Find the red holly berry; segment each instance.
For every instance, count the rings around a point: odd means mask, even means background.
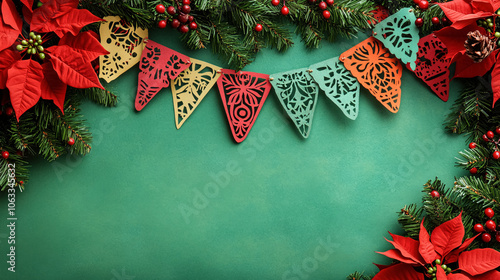
[[[278,6],[280,2],[279,0],[272,0],[271,3],[273,6]]]
[[[194,17],[190,15],[188,17],[188,22],[192,22],[194,19]]]
[[[191,1],[189,0],[184,0],[182,1],[183,5],[190,5],[191,3]]]
[[[478,168],[474,167],[470,169],[470,173],[472,174],[476,174],[478,170],[476,169]]]
[[[497,127],[495,131],[497,135],[498,133],[500,136],[500,127]]]
[[[176,10],[175,7],[171,6],[170,5],[167,9],[167,13],[171,15],[175,15],[176,14]]]
[[[429,6],[429,2],[425,0],[423,0],[418,3],[419,8],[423,10],[427,10]]]
[[[486,228],[492,231],[494,231],[496,228],[496,223],[492,220],[487,220],[485,224]]]
[[[434,190],[430,193],[433,198],[439,198],[440,196],[439,192],[435,190]]]
[[[182,23],[184,23],[188,22],[189,16],[186,14],[183,14],[179,15],[177,19]]]
[[[2,153],[2,157],[5,159],[9,158],[10,155],[8,151],[3,151]]]
[[[484,211],[484,213],[487,217],[492,218],[494,215],[494,211],[493,209],[488,207],[488,209],[487,207]]]
[[[283,6],[281,9],[281,14],[286,16],[287,15],[289,14],[289,10],[287,6]]]
[[[500,159],[500,151],[495,151],[492,156],[493,158],[497,160]]]
[[[174,28],[178,28],[180,25],[180,21],[177,19],[173,19],[171,23],[171,26]]]
[[[469,145],[470,150],[471,149],[475,149],[477,146],[478,145],[474,142],[471,142]]]
[[[19,181],[19,184],[22,185],[25,183],[23,181]]]
[[[493,139],[494,137],[494,133],[492,131],[488,131],[486,134],[486,135],[489,139]]]
[[[191,12],[191,7],[188,5],[183,5],[181,9],[183,13],[187,14]]]
[[[192,22],[189,24],[189,28],[192,30],[198,29],[196,28],[198,27],[196,22]]]
[[[75,144],[75,140],[73,138],[69,138],[68,143],[67,141],[68,145],[70,145],[71,146]]]
[[[487,142],[489,142],[489,139],[487,135],[485,134],[483,134],[482,139]]]
[[[6,108],[5,113],[7,116],[12,116],[14,112],[12,108],[11,107],[7,107],[9,108]]]
[[[329,19],[331,16],[330,12],[328,10],[324,10],[322,13],[322,14],[325,19]]]
[[[262,31],[263,27],[261,24],[257,24],[254,29],[257,33],[258,32]]]
[[[445,17],[444,16],[441,20],[441,21],[443,24],[444,25],[448,24],[449,22],[447,18]]]
[[[418,18],[415,20],[415,24],[418,28],[419,27],[423,26],[424,22],[422,18]]]
[[[491,241],[491,235],[487,233],[483,233],[481,237],[483,241],[487,243]]]
[[[475,224],[477,225],[474,225],[474,230],[479,233],[484,231],[484,229],[483,225],[479,224]]]
[[[324,10],[328,7],[327,6],[326,2],[322,1],[318,4],[318,5],[320,9]]]
[[[332,6],[334,4],[334,0],[326,0],[327,5]]]
[[[440,22],[439,18],[437,17],[433,17],[431,20],[431,21],[434,25],[438,25]]]
[[[179,31],[182,33],[187,33],[189,31],[189,27],[186,25],[182,25],[179,27]]]
[[[164,14],[166,9],[164,5],[160,4],[158,4],[155,9],[157,13],[162,14]]]
[[[160,20],[158,23],[158,27],[162,29],[166,27],[167,25],[167,21],[165,20]]]

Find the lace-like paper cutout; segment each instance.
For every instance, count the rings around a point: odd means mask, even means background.
[[[139,83],[135,103],[135,107],[138,111],[142,110],[161,89],[170,86],[170,80],[175,79],[180,73],[189,67],[191,63],[189,57],[186,56],[159,44],[149,39],[142,54],[140,64]]]
[[[392,57],[391,53],[384,47],[380,41],[372,37],[370,37],[357,45],[345,52],[340,56],[340,60],[343,61],[344,65],[357,79],[361,85],[367,89],[390,111],[395,113],[399,110],[401,93],[401,86],[402,66],[398,59]]]
[[[390,15],[389,10],[381,5],[377,5],[377,8],[371,12],[375,20],[374,20],[373,24],[377,24],[382,21],[384,20]],[[369,23],[372,23],[370,20]]]
[[[103,79],[108,83],[115,79],[139,62],[143,50],[145,45],[145,39],[148,35],[148,30],[126,24],[117,16],[108,16],[104,18],[106,21],[101,23],[100,27],[101,45],[110,53],[107,55],[103,55],[99,57],[100,66],[99,77]]]
[[[384,20],[376,25],[373,30],[373,36],[382,42],[386,48],[390,49],[390,52],[400,59],[405,64],[410,63],[410,69],[415,69],[416,65],[415,62],[417,58],[419,35],[419,31],[415,24],[416,18],[411,8],[404,8]]]
[[[271,75],[271,83],[283,107],[296,126],[300,133],[304,138],[308,138],[310,132],[319,90],[318,85],[313,80],[307,69],[304,68],[291,71]]]
[[[222,74],[217,82],[221,97],[224,107],[234,139],[238,143],[242,142],[248,135],[269,93],[271,86],[268,81],[269,75],[250,72],[240,72],[236,73],[235,70],[221,69]]]
[[[310,66],[311,71],[312,69],[311,75],[322,90],[324,91],[328,98],[332,100],[342,111],[346,116],[353,120],[357,119],[359,102],[360,85],[356,78],[349,72],[339,60],[337,57]]]
[[[176,127],[179,129],[200,103],[217,81],[221,74],[220,72],[221,68],[202,61],[191,58],[191,63],[190,67],[181,73],[172,83],[172,92],[175,116]]]
[[[449,97],[449,71],[448,67],[451,59],[445,59],[448,52],[446,47],[433,33],[420,39],[419,44],[419,50],[417,55],[416,68],[414,72],[416,76],[424,81],[441,100],[447,101]]]

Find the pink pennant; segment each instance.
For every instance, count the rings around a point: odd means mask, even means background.
[[[433,33],[420,39],[418,44],[419,48],[417,55],[416,67],[414,72],[416,76],[424,81],[440,99],[447,102],[449,95],[449,69],[450,59],[445,58],[448,52],[446,47]],[[407,68],[411,71],[408,63]]]
[[[189,57],[186,56],[150,40],[149,39],[142,54],[140,64],[139,83],[135,103],[136,110],[141,111],[161,89],[170,86],[170,80],[175,79],[180,73],[189,67],[191,63]]]
[[[246,138],[252,127],[270,91],[271,87],[268,75],[250,72],[235,72],[234,70],[222,69],[222,74],[217,82],[221,97],[235,142],[240,143]]]

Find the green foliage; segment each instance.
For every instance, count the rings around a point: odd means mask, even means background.
[[[356,272],[351,274],[347,277],[346,276],[346,280],[369,280],[373,278],[373,276],[367,276],[360,272]]]

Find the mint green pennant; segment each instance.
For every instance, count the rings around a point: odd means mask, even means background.
[[[310,131],[318,96],[319,88],[310,75],[307,68],[303,68],[286,72],[278,73],[270,76],[270,82],[273,87],[275,92],[283,107],[296,126],[299,131],[304,138],[308,138]]]
[[[404,64],[409,63],[412,70],[415,70],[418,49],[419,35],[419,31],[415,23],[416,18],[412,8],[403,8],[398,12],[390,16],[375,26],[373,30],[373,36],[384,44],[385,47],[394,55],[401,60]]]
[[[357,119],[359,105],[360,85],[356,78],[345,67],[340,61],[338,57],[333,58],[310,66],[311,71],[310,74],[319,86],[325,93],[327,97],[333,101],[342,111],[346,116],[353,120]]]

